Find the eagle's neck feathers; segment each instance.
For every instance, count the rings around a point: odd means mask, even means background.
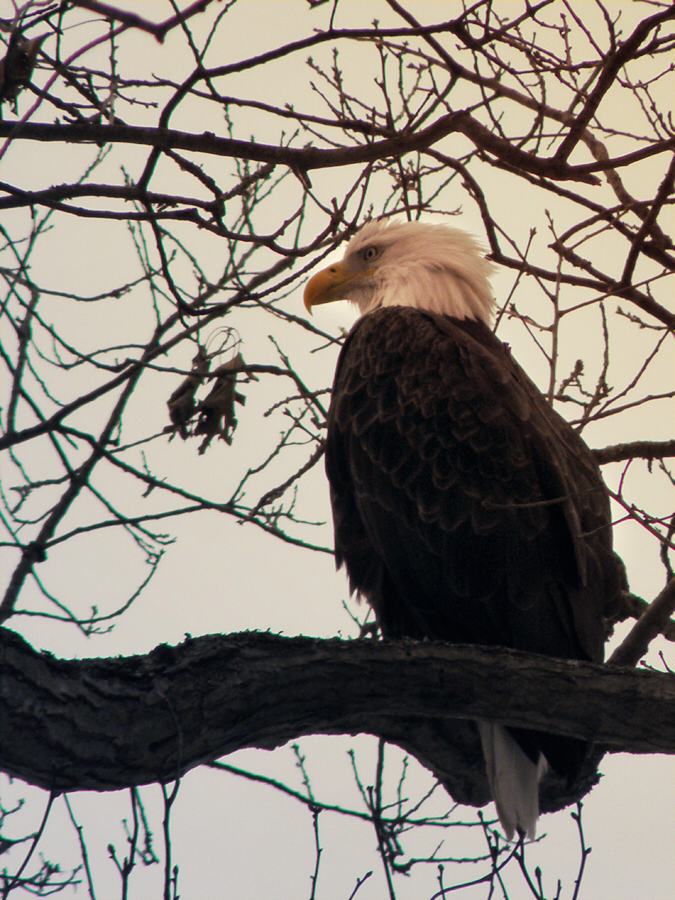
[[[348,264],[368,266],[370,274],[359,283],[355,283],[351,298],[363,315],[385,306],[407,306],[462,318],[478,319],[489,324],[495,306],[489,279],[494,266],[485,258],[477,241],[465,232],[442,225],[373,221],[365,225],[349,244],[345,258]],[[366,255],[373,252],[373,247],[377,254],[370,265]]]

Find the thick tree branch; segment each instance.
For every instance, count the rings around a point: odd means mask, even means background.
[[[480,805],[489,800],[475,729],[465,720],[483,718],[585,738],[613,749],[638,753],[675,752],[675,677],[666,674],[558,660],[501,649],[431,643],[321,640],[251,633],[190,639],[178,647],[160,646],[147,656],[111,659],[61,660],[36,652],[17,634],[0,628],[0,769],[31,783],[55,790],[106,790],[177,778],[193,767],[245,747],[273,748],[305,734],[377,734],[403,746],[435,772],[457,800]],[[558,808],[584,793],[595,782],[593,766],[572,792],[552,782],[544,789],[543,808]]]

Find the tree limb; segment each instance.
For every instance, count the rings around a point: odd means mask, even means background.
[[[0,136],[15,139],[70,143],[125,143],[152,146],[157,150],[180,149],[227,157],[234,157],[287,166],[296,172],[370,162],[426,149],[451,133],[462,132],[477,146],[514,166],[542,177],[557,180],[574,180],[592,184],[598,183],[594,172],[620,165],[623,159],[577,166],[571,166],[554,158],[538,157],[493,134],[465,111],[444,115],[427,127],[418,131],[402,132],[380,141],[374,141],[354,146],[326,149],[309,146],[302,148],[280,146],[220,137],[208,132],[197,134],[161,127],[157,128],[133,126],[117,123],[104,124],[75,122],[67,125],[29,122],[0,122]],[[665,139],[626,158],[628,162],[669,151],[675,146],[675,139]]]
[[[649,604],[622,643],[614,652],[608,661],[612,664],[621,666],[636,665],[645,653],[651,641],[666,628],[675,609],[675,578],[671,578],[657,597]]]
[[[214,635],[187,640],[178,647],[160,646],[147,656],[107,659],[61,660],[34,650],[14,632],[0,628],[0,770],[51,790],[113,790],[127,786],[176,779],[195,766],[243,748],[272,748],[307,734],[375,734],[404,747],[437,774],[456,800],[480,806],[489,800],[476,729],[467,720],[482,718],[584,738],[602,745],[572,790],[552,780],[543,789],[542,809],[555,809],[579,799],[597,779],[594,768],[604,749],[638,753],[675,752],[675,678],[667,674],[561,660],[502,649],[436,643],[323,640],[258,633]]]
[[[129,27],[140,29],[154,35],[159,42],[163,42],[168,32],[197,13],[202,13],[213,0],[196,0],[190,6],[161,22],[156,23],[143,18],[135,13],[121,9],[99,0],[73,0],[73,5],[89,10],[112,20],[120,21]]]
[[[675,456],[675,440],[663,441],[656,441],[643,440],[612,445],[592,450],[598,464],[603,464],[637,458],[649,460]]]

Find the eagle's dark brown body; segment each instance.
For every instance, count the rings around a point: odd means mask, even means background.
[[[556,413],[484,322],[441,315],[407,307],[388,306],[361,317],[348,336],[337,366],[326,443],[326,466],[331,488],[337,563],[346,566],[352,588],[370,601],[385,636],[404,636],[510,647],[562,658],[603,660],[604,618],[617,602],[622,583],[622,565],[613,553],[608,495],[591,452],[568,424]],[[556,771],[573,779],[585,749],[578,740],[513,730],[518,743],[535,763],[540,749]]]

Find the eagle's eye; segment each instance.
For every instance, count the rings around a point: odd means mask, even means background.
[[[363,251],[362,256],[363,260],[367,262],[374,260],[380,253],[379,249],[375,246],[369,246]]]

